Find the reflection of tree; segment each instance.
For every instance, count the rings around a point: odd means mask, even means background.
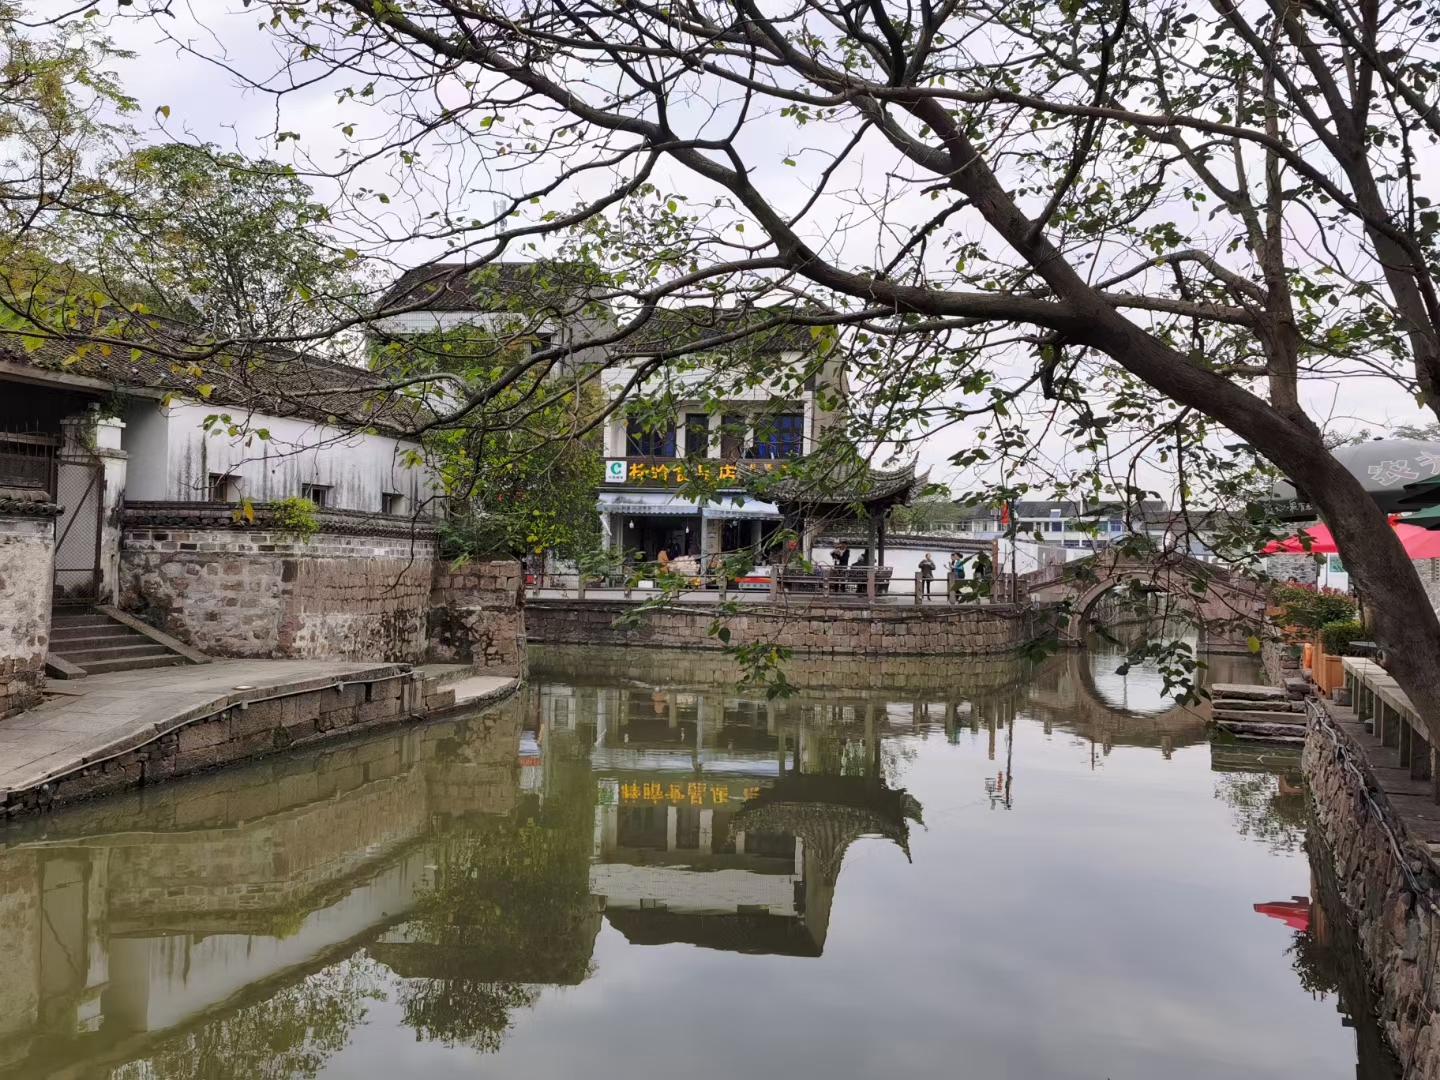
[[[1303,989],[1317,999],[1339,991],[1342,980],[1340,961],[1333,946],[1322,942],[1313,927],[1306,930],[1296,930],[1291,948],[1288,952]]]
[[[329,1057],[347,1045],[351,1031],[365,1019],[367,1001],[383,998],[378,973],[367,959],[349,959],[331,966],[252,1005],[243,1006],[235,1012],[164,1040],[155,1052],[111,1071],[111,1080],[293,1080],[316,1076]]]
[[[1306,821],[1306,802],[1303,790],[1297,781],[1294,790],[1282,790],[1280,777],[1264,773],[1235,772],[1216,774],[1215,797],[1231,807],[1234,824],[1239,834],[1267,845],[1273,853],[1298,851],[1303,843]]]
[[[415,1030],[420,1039],[450,1044],[463,1043],[483,1052],[498,1052],[509,1026],[511,1009],[532,1007],[539,998],[538,989],[510,983],[486,983],[465,979],[426,979],[403,982],[397,995],[404,1014],[404,1023]]]
[[[404,943],[377,943],[371,952],[406,981],[398,993],[406,1024],[422,1038],[469,1045],[486,1052],[500,1048],[513,1009],[532,1006],[538,996],[533,984],[577,984],[587,975],[598,919],[588,888],[595,791],[593,780],[585,767],[560,762],[543,804],[533,796],[506,818],[483,821],[442,839],[435,852],[435,887],[425,895],[403,930]]]

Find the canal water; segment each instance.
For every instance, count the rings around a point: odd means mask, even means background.
[[[1345,923],[1325,906],[1326,878],[1311,874],[1298,758],[1292,751],[1210,744],[1201,714],[1169,705],[1153,671],[1113,674],[1118,656],[1099,647],[1028,666],[1016,661],[795,661],[796,696],[779,702],[739,694],[723,660],[697,652],[535,650],[528,690],[501,708],[96,802],[0,831],[0,1076],[138,1079],[327,1077],[864,1078],[1390,1078]],[[1252,679],[1248,660],[1214,659],[1212,680]]]

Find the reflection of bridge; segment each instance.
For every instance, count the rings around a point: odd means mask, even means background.
[[[1119,592],[1135,599],[1158,593],[1165,594],[1202,629],[1204,647],[1213,652],[1248,652],[1247,640],[1263,622],[1268,591],[1258,583],[1213,563],[1205,563],[1182,553],[1163,553],[1150,560],[1102,553],[1044,569],[1023,581],[1033,601],[1070,602],[1074,614],[1063,633],[1068,644],[1081,644],[1094,623],[1092,612],[1103,597]]]

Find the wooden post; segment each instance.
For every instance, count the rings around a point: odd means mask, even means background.
[[[776,565],[772,558],[769,587],[769,593],[772,603],[777,599],[780,589],[780,567]]]
[[[587,583],[585,574],[583,570],[579,572],[577,582],[577,598],[583,601],[586,597],[586,587]]]
[[[867,591],[869,604],[873,607],[876,602],[876,582],[877,568],[872,564],[867,569]]]
[[[914,605],[919,606],[922,601],[922,575],[917,571],[914,580]]]

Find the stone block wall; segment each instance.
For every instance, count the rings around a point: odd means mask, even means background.
[[[1390,1047],[1407,1067],[1404,1075],[1419,1080],[1440,1080],[1440,981],[1436,978],[1440,955],[1440,870],[1425,844],[1414,839],[1367,766],[1364,751],[1342,730],[1337,730],[1338,744],[1312,721],[1305,743],[1304,766],[1313,799],[1315,827],[1324,857],[1330,861],[1336,887],[1355,931],[1370,977],[1379,992],[1376,1011]],[[1397,860],[1386,828],[1397,838],[1410,874]]]
[[[400,723],[412,715],[412,679],[408,670],[382,667],[349,677],[363,680],[293,693],[241,705],[237,703],[183,723],[124,753],[81,766],[34,789],[10,792],[0,814],[19,815],[78,800],[102,796],[297,747],[312,745],[353,732]]]
[[[418,661],[426,654],[427,617],[435,558],[434,527],[407,520],[322,511],[317,515],[321,530],[306,541],[269,526],[262,515],[254,524],[236,522],[226,506],[139,503],[126,507],[120,564],[121,606],[196,648],[215,656],[313,658]]]
[[[0,497],[0,719],[40,703],[45,661],[48,649],[54,576],[54,521],[57,509],[53,504]]]
[[[470,663],[475,669],[498,675],[523,676],[527,636],[523,598],[524,581],[523,566],[518,560],[505,559],[471,563],[456,568],[443,563],[436,566],[428,618],[428,659],[440,663]]]
[[[733,645],[762,640],[775,641],[800,653],[875,656],[898,655],[981,655],[1015,652],[1037,636],[1044,610],[1028,606],[984,605],[861,608],[821,604],[747,604],[739,614],[725,619]],[[709,605],[680,605],[646,614],[638,626],[616,627],[616,619],[634,609],[635,604],[616,601],[531,600],[526,603],[526,635],[531,643],[583,645],[654,645],[687,648],[719,649],[724,644],[708,632],[717,614]]]

